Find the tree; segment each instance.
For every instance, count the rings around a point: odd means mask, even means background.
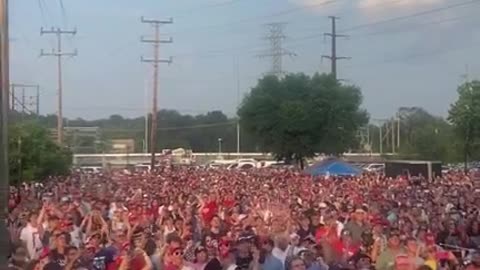
[[[412,158],[426,160],[457,161],[457,148],[454,142],[453,127],[443,118],[432,115],[424,109],[419,107],[400,107],[397,114],[400,120],[400,130],[401,146],[399,150],[399,154],[408,158]]]
[[[181,147],[191,149],[195,152],[216,152],[218,149],[218,138],[223,138],[222,149],[226,152],[235,152],[237,148],[236,127],[237,120],[229,117],[220,111],[212,111],[205,114],[192,115],[182,114],[174,110],[159,110],[157,118],[158,120],[157,149],[167,148],[172,149]],[[73,149],[77,153],[92,153],[95,148],[98,154],[109,150],[110,141],[113,139],[134,139],[136,152],[140,152],[144,150],[145,128],[145,117],[127,118],[117,115],[113,115],[106,119],[86,120],[79,118],[69,120],[65,119],[69,127],[99,127],[100,138],[95,142],[85,138],[85,140],[77,137],[75,145],[80,146]],[[40,126],[51,129],[56,129],[56,116],[46,115],[48,116],[25,115],[17,114],[10,117],[11,122],[28,121],[37,122]],[[258,151],[257,143],[241,126],[241,152]],[[72,145],[73,140],[66,133],[65,142]]]
[[[331,76],[316,74],[312,77],[302,74],[291,74],[282,79],[272,76],[267,76],[261,79],[258,83],[244,99],[238,112],[242,127],[254,136],[260,143],[262,150],[274,153],[278,159],[283,159],[287,161],[297,161],[302,168],[304,158],[311,157],[316,153],[339,154],[357,146],[356,131],[368,122],[368,116],[365,110],[361,109],[362,95],[360,89],[354,86],[343,85]]]
[[[18,183],[21,181],[42,180],[48,176],[55,175],[62,175],[68,173],[72,162],[72,155],[68,149],[58,146],[50,137],[47,129],[31,123],[26,123],[22,124],[13,124],[9,126],[9,162],[10,174],[12,183]]]
[[[480,128],[480,81],[472,81],[460,85],[457,91],[459,95],[457,101],[451,105],[448,119],[453,125],[458,138],[463,143],[463,149],[462,149],[465,165],[465,170],[468,170],[468,161],[476,151],[475,150],[479,148]]]

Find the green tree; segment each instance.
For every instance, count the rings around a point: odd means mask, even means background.
[[[426,160],[439,160],[449,162],[458,161],[457,146],[454,142],[453,126],[448,123],[445,119],[433,115],[422,108],[418,107],[401,107],[397,114],[400,120],[400,130],[401,146],[399,150],[400,155],[405,157]]]
[[[262,150],[274,153],[278,159],[284,159],[288,161],[297,161],[303,168],[303,159],[312,156],[316,153],[339,154],[357,146],[356,132],[359,127],[365,125],[368,121],[368,116],[365,110],[361,109],[362,95],[360,89],[354,86],[343,85],[331,76],[317,74],[312,77],[302,74],[292,74],[280,79],[274,76],[267,76],[261,79],[248,95],[244,99],[238,113],[243,128],[256,137],[260,144]]]
[[[69,150],[59,146],[53,141],[49,135],[48,130],[35,124],[29,123],[13,124],[9,126],[9,161],[10,175],[12,183],[19,183],[20,181],[41,180],[48,176],[55,175],[60,175],[68,173],[70,167],[72,162],[72,156]]]
[[[451,105],[448,119],[453,125],[458,138],[462,143],[462,149],[465,165],[465,170],[467,170],[468,161],[479,148],[480,128],[480,81],[472,81],[460,85],[458,89],[458,98],[456,102]]]
[[[174,110],[160,110],[157,117],[158,123],[157,149],[169,148],[172,149],[180,147],[191,149],[195,152],[216,152],[218,149],[218,137],[223,139],[222,149],[226,152],[235,152],[237,139],[236,136],[236,119],[230,118],[221,111],[213,111],[196,115],[182,114]],[[95,148],[98,154],[109,150],[109,142],[113,139],[135,139],[135,150],[140,152],[144,149],[145,129],[145,117],[127,118],[117,115],[113,115],[106,119],[86,120],[79,118],[69,120],[65,119],[65,126],[74,127],[100,127],[100,137],[98,143],[86,138],[77,138],[75,145],[80,146],[71,149],[79,153],[92,153]],[[9,116],[11,122],[26,121],[31,121],[37,123],[43,127],[51,129],[56,129],[56,115],[41,116],[13,114]],[[241,152],[258,151],[257,141],[247,132],[241,127],[240,131],[241,147]],[[73,137],[65,136],[65,142],[72,147],[73,144]]]

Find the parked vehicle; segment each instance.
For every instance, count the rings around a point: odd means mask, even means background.
[[[371,163],[364,167],[364,170],[368,172],[382,172],[385,168],[385,164],[379,163]]]

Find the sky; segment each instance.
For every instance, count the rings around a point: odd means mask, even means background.
[[[270,45],[266,38],[269,23],[285,23],[283,47],[296,55],[283,57],[283,69],[287,72],[329,72],[330,63],[320,56],[330,53],[330,40],[322,34],[331,30],[329,15],[341,17],[337,22],[338,33],[349,36],[337,40],[337,54],[351,59],[338,61],[338,78],[360,87],[364,97],[363,107],[368,110],[373,120],[389,118],[402,106],[421,106],[435,115],[446,116],[450,105],[457,97],[456,87],[466,78],[475,79],[480,75],[479,47],[480,43],[480,0],[134,0],[15,0],[10,2],[11,83],[37,84],[41,86],[40,111],[43,115],[56,113],[57,70],[55,57],[39,57],[41,48],[49,53],[56,45],[55,35],[40,35],[40,28],[60,27],[67,30],[76,29],[76,36],[63,36],[63,52],[79,51],[77,57],[63,57],[64,116],[70,118],[99,119],[114,114],[130,117],[140,116],[150,109],[153,72],[152,65],[140,61],[141,56],[148,58],[153,56],[152,45],[139,42],[142,36],[149,38],[154,34],[150,24],[141,23],[141,17],[166,20],[172,17],[174,23],[161,26],[161,36],[166,39],[172,36],[173,44],[161,44],[160,57],[167,59],[172,56],[173,63],[159,65],[159,109],[175,109],[182,113],[198,114],[219,109],[233,117],[239,101],[271,67],[270,59],[257,56],[269,51]],[[32,89],[26,89],[27,102],[34,93]]]

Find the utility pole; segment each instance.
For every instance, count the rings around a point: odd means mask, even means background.
[[[266,25],[269,27],[269,34],[263,38],[269,40],[271,45],[270,50],[264,53],[258,55],[258,57],[264,58],[266,57],[271,58],[272,63],[271,64],[271,69],[269,74],[275,76],[280,77],[284,74],[282,62],[284,56],[296,56],[296,54],[288,50],[284,49],[282,45],[283,41],[287,37],[283,34],[286,23],[271,23]]]
[[[8,146],[8,122],[9,100],[9,89],[10,85],[9,80],[9,31],[8,8],[8,0],[0,0],[0,88],[0,141],[1,145],[0,150],[0,207],[0,235],[2,235],[0,242],[0,269],[7,269],[7,260],[9,253],[9,233],[6,226],[7,214],[7,207],[6,206],[8,201],[9,187]]]
[[[237,56],[236,63],[236,77],[237,103],[237,111],[238,111],[240,104],[240,75],[239,60]],[[236,130],[237,134],[237,154],[240,154],[240,119],[238,115],[237,116]]]
[[[40,114],[40,89],[38,85],[37,84],[36,93],[36,103],[35,101],[36,109],[36,113],[38,117]]]
[[[144,132],[144,153],[148,153],[149,151],[149,141],[148,143],[149,137],[149,120],[150,110],[148,107],[148,96],[149,86],[148,81],[149,80],[145,79],[144,87],[145,109],[145,116],[144,127],[145,125]]]
[[[152,108],[151,127],[150,128],[151,134],[150,138],[151,160],[151,170],[154,170],[155,168],[156,161],[155,161],[157,137],[157,115],[158,111],[157,107],[158,91],[158,63],[165,63],[172,64],[172,58],[168,59],[159,59],[159,44],[164,43],[171,43],[173,42],[172,38],[165,40],[160,39],[159,26],[165,24],[173,24],[173,19],[165,21],[149,19],[144,19],[142,16],[141,21],[142,23],[146,23],[152,25],[154,29],[154,39],[149,39],[141,38],[141,42],[145,43],[149,43],[153,44],[153,49],[154,59],[147,59],[141,58],[141,62],[152,63],[154,68],[153,81],[153,92],[152,99],[153,103]]]
[[[400,148],[400,135],[401,121],[399,116],[397,113],[397,150],[401,149]]]
[[[62,47],[62,35],[76,35],[76,29],[72,30],[64,30],[60,28],[53,28],[53,27],[49,30],[45,30],[41,27],[40,33],[41,35],[46,34],[55,34],[57,41],[57,48],[52,50],[50,53],[45,53],[42,48],[40,56],[53,56],[57,57],[57,62],[58,84],[58,94],[57,129],[57,141],[60,146],[63,142],[63,102],[62,67],[62,57],[66,56],[70,56],[72,57],[77,56],[77,50],[69,53],[63,52]]]
[[[380,154],[383,154],[383,137],[382,130],[383,128],[382,123],[380,123],[379,128],[379,150]]]
[[[349,37],[341,34],[337,34],[336,29],[336,22],[339,18],[335,16],[328,16],[331,20],[332,30],[331,28],[331,33],[326,33],[323,35],[328,36],[331,38],[331,55],[322,55],[322,59],[325,58],[329,59],[331,62],[331,74],[335,77],[333,78],[337,79],[337,60],[347,59],[351,59],[351,57],[345,57],[337,56],[336,47],[337,47],[336,40],[339,37]]]
[[[11,110],[14,111],[15,111],[15,104],[16,104],[15,100],[16,100],[15,93],[15,89],[12,84],[11,89],[11,90],[9,94],[10,94],[11,98]]]
[[[25,100],[26,102],[25,97],[25,87],[22,87],[21,90],[22,90],[21,95],[22,110],[22,114],[26,113],[25,112],[26,103]]]
[[[392,154],[395,154],[395,146],[396,142],[395,139],[395,120],[396,119],[392,118],[391,123],[391,140]]]

